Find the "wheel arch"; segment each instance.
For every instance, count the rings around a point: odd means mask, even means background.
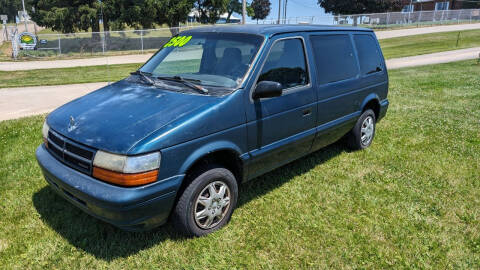
[[[241,150],[238,146],[230,142],[222,141],[205,145],[195,151],[189,156],[181,167],[180,172],[186,175],[177,194],[181,194],[193,179],[196,172],[203,167],[206,167],[210,164],[217,164],[222,166],[231,171],[235,177],[238,185],[243,181],[244,173],[244,168],[242,159],[240,158]]]
[[[363,112],[367,110],[367,109],[371,109],[374,111],[376,120],[378,120],[380,115],[380,100],[377,94],[373,93],[372,93],[369,95],[364,99],[360,108],[361,112]]]

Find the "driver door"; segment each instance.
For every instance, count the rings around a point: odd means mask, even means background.
[[[250,159],[248,173],[250,179],[298,158],[308,153],[311,147],[315,133],[316,102],[316,94],[312,86],[305,42],[303,36],[279,37],[272,41],[267,54],[263,58],[263,64],[257,75],[257,79],[251,90],[249,100],[246,106],[247,118],[248,143]],[[278,97],[255,99],[251,98],[255,87],[260,81],[273,81],[281,83],[283,87],[282,95]]]

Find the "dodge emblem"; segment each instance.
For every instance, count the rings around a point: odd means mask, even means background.
[[[77,122],[76,124],[75,120],[73,116],[70,116],[70,119],[67,131],[70,132],[76,129],[77,127]]]

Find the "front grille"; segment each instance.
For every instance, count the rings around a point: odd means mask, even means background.
[[[77,170],[90,175],[92,174],[92,166],[95,150],[81,145],[70,140],[51,130],[50,129],[48,136],[48,149],[58,160],[67,165]]]

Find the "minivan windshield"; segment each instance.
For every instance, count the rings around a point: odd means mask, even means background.
[[[162,49],[147,62],[139,71],[143,74],[148,74],[149,78],[168,81],[188,81],[200,87],[215,91],[215,88],[225,88],[234,89],[238,87],[242,81],[253,61],[262,43],[264,38],[259,35],[236,33],[200,32],[190,33],[186,32],[174,37],[165,44]]]

